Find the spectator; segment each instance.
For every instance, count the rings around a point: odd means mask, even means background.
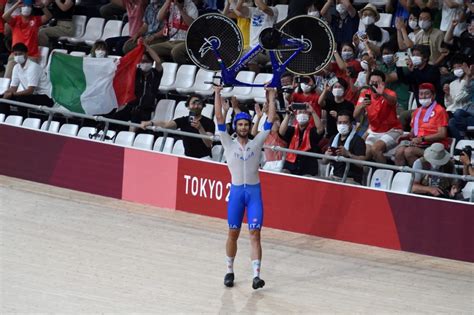
[[[2,98],[31,104],[42,105],[51,107],[55,104],[50,97],[51,86],[45,72],[41,66],[28,58],[28,49],[26,45],[22,43],[17,43],[12,48],[12,54],[16,63],[13,69],[13,74],[9,89],[3,94]],[[10,106],[6,104],[0,104],[0,112],[6,115],[10,114]],[[28,111],[26,107],[18,107],[18,112],[26,118]],[[18,91],[20,84],[26,89]]]
[[[442,3],[442,16],[441,20],[440,29],[442,32],[446,32],[449,26],[456,17],[457,16],[464,10],[464,7],[463,0],[443,0]]]
[[[51,13],[56,22],[56,26],[45,26],[39,30],[39,46],[51,47],[50,43],[51,39],[57,39],[62,36],[73,36],[74,32],[74,26],[72,22],[72,17],[73,17],[75,1],[73,0],[54,0],[49,7]]]
[[[158,13],[164,2],[163,0],[151,0],[145,10],[142,25],[138,31],[129,39],[125,43],[123,49],[124,55],[130,51],[137,46],[138,38],[143,37],[144,42],[148,45],[156,44],[167,40],[163,33],[164,32],[163,23],[158,20]]]
[[[444,36],[443,32],[438,29],[433,27],[432,13],[430,9],[423,9],[420,14],[418,23],[421,29],[421,31],[416,34],[414,43],[417,45],[424,45],[429,46],[430,50],[430,56],[429,63],[434,64],[440,56],[440,52],[441,44],[443,41]]]
[[[110,3],[102,6],[100,8],[100,13],[103,18],[107,20],[112,19],[119,19],[126,13],[125,6],[123,2],[123,0],[110,0]]]
[[[362,70],[360,63],[355,57],[355,49],[352,43],[343,43],[341,47],[341,55],[335,50],[334,55],[336,62],[332,62],[332,72],[334,72],[337,77],[343,78],[347,81],[352,80],[354,83],[358,73]]]
[[[165,22],[165,35],[168,36],[168,40],[164,42],[152,45],[151,46],[157,53],[161,59],[168,58],[172,58],[175,63],[182,64],[189,62],[186,50],[185,41],[188,28],[198,15],[198,11],[196,5],[190,0],[182,0],[178,1],[166,0],[164,4],[159,11],[158,16],[159,21]]]
[[[249,48],[250,40],[250,19],[248,18],[237,16],[234,11],[237,5],[238,0],[226,0],[225,5],[223,12],[224,15],[237,21],[238,28],[239,28],[242,34],[243,40],[243,46],[244,50]],[[241,4],[246,6],[246,3]],[[242,1],[244,0],[239,0]]]
[[[429,83],[422,83],[419,88],[419,99],[421,106],[414,111],[411,123],[412,130],[407,138],[412,142],[400,145],[395,152],[395,164],[401,166],[407,165],[412,166],[417,159],[423,156],[424,150],[431,144],[437,142],[442,143],[446,149],[449,147],[449,140],[447,136],[448,116],[444,107],[436,102],[435,97],[435,88],[433,84]]]
[[[369,83],[370,87],[362,90],[358,101],[354,111],[354,117],[357,119],[359,115],[365,112],[367,113],[369,125],[368,135],[366,139],[367,158],[371,158],[380,163],[386,163],[385,152],[396,146],[398,137],[402,134],[401,126],[396,113],[397,96],[395,92],[385,87],[385,74],[375,69],[369,76]]]
[[[415,173],[414,184],[413,182],[412,193],[429,195],[437,197],[454,198],[459,191],[457,180],[440,176]],[[456,174],[454,162],[452,160],[450,154],[446,151],[441,143],[435,143],[428,147],[425,151],[422,158],[417,159],[413,165],[413,170],[422,170],[433,171],[448,174]]]
[[[349,87],[348,83],[343,79],[339,78],[337,82],[333,86],[329,86],[326,82],[325,88],[318,101],[320,106],[325,109],[327,113],[326,136],[329,138],[337,134],[338,133],[336,121],[338,116],[339,112],[343,112],[350,113],[352,118],[354,110],[354,104],[344,99],[346,92]],[[330,94],[331,92],[332,96]]]
[[[395,22],[395,26],[397,30],[397,38],[398,46],[401,51],[406,51],[409,47],[413,47],[414,45],[416,35],[421,29],[418,24],[419,15],[421,10],[415,8],[410,11],[410,14],[408,20],[408,26],[411,31],[409,34],[407,28],[403,19],[397,18]]]
[[[101,40],[97,40],[94,44],[91,49],[91,51],[89,56],[95,58],[104,58],[108,57],[108,48],[107,43]]]
[[[130,36],[124,36],[114,37],[106,39],[107,44],[111,51],[110,52],[115,55],[124,55],[123,47],[126,42],[131,38],[138,38],[138,33],[142,27],[145,10],[148,0],[121,0],[126,10],[128,18],[129,28],[129,32]]]
[[[469,81],[472,79],[469,68],[464,56],[460,55],[455,55],[451,61],[454,75],[455,75],[456,79],[452,81],[449,85],[449,89],[445,96],[445,103],[446,109],[451,117],[456,110],[460,109],[465,106],[469,105],[470,100],[467,93],[465,91]]]
[[[191,113],[187,116],[182,117],[169,121],[145,121],[141,123],[142,128],[145,128],[149,126],[157,126],[169,129],[179,129],[183,131],[198,134],[212,136],[215,132],[215,124],[211,119],[201,115],[204,104],[202,97],[196,94],[191,94],[186,101],[186,106]],[[196,158],[211,157],[212,140],[208,139],[204,139],[187,137],[183,137],[183,144],[185,151],[185,155]]]
[[[250,18],[249,43],[249,50],[255,48],[259,43],[259,35],[263,29],[271,27],[276,23],[278,16],[278,9],[275,7],[266,5],[265,0],[254,0],[256,7],[243,6],[243,1],[239,1],[234,11],[238,17]],[[257,73],[260,73],[260,66],[263,66],[270,61],[269,56],[265,53],[261,53],[248,62],[249,69]]]
[[[359,25],[359,17],[357,14],[357,12],[353,6],[353,0],[336,0],[336,11],[332,14],[330,24],[331,29],[334,35],[336,44],[341,45],[342,43],[351,42],[354,34],[356,33]],[[334,2],[333,0],[327,0],[326,6],[331,7]]]
[[[307,10],[309,6],[313,3],[313,0],[290,0],[288,6],[287,20],[293,17],[307,14]]]
[[[12,34],[12,46],[14,46],[18,43],[22,43],[27,46],[30,58],[31,58],[35,61],[39,61],[40,53],[39,55],[38,34],[40,26],[46,23],[52,16],[46,6],[42,8],[44,15],[40,16],[32,16],[32,5],[24,5],[21,0],[19,0],[8,10],[2,16],[3,20],[8,23],[11,28]],[[12,54],[9,58],[5,73],[5,77],[10,78],[14,63]],[[12,14],[19,6],[21,9],[21,16],[12,16]],[[51,0],[47,0],[45,5],[48,5]]]
[[[471,14],[470,18],[467,21],[467,23],[461,22],[462,21],[457,19],[453,19],[446,33],[444,38],[444,42],[452,46],[452,51],[458,51],[459,53],[464,55],[472,60],[474,57],[474,14]],[[465,17],[465,14],[459,15]],[[466,26],[460,26],[464,24]]]
[[[353,122],[352,112],[341,110],[337,115],[337,133],[330,138],[330,145],[325,153],[326,155],[337,156],[341,156],[352,159],[361,160],[365,160],[366,146],[363,139],[357,135]],[[362,184],[363,172],[363,167],[355,164],[351,164],[348,173],[346,182],[353,183]],[[343,178],[345,172],[346,164],[345,162],[338,162],[331,160],[330,162],[334,168],[333,175],[334,179],[339,180]],[[321,160],[324,164],[329,163],[327,159]]]
[[[313,108],[317,116],[321,118],[321,108],[318,102],[319,96],[316,91],[316,87],[315,80],[313,76],[304,76],[302,77],[297,77],[296,82],[298,83],[298,87],[292,95],[291,99],[292,103],[308,103]]]
[[[382,60],[377,64],[377,69],[381,71],[385,74],[386,78],[387,88],[388,88],[396,92],[398,101],[397,106],[397,113],[401,113],[403,111],[408,109],[409,93],[408,87],[405,83],[401,82],[398,78],[395,59],[395,55],[396,49],[393,44],[389,42],[381,46]]]
[[[462,109],[457,109],[454,113],[452,118],[449,121],[449,129],[450,135],[456,139],[456,141],[461,140],[464,136],[468,126],[474,126],[474,80],[472,80],[473,70],[474,72],[474,67],[472,64],[471,67],[464,66],[462,70],[466,72],[468,82],[460,92],[459,97],[460,99],[464,97],[466,100],[466,102]]]
[[[385,7],[385,12],[388,13],[392,13],[392,17],[391,26],[394,27],[397,19],[404,21],[405,21],[409,18],[410,12],[411,3],[407,0],[388,0]]]
[[[375,25],[376,24],[371,24],[366,27],[367,38],[364,42],[366,50],[374,57],[380,56],[380,47],[385,43],[389,42],[390,38],[389,33]]]
[[[136,71],[135,84],[135,93],[136,99],[133,101],[128,103],[124,108],[114,114],[116,115],[112,118],[127,121],[131,121],[135,123],[140,123],[143,121],[148,121],[151,117],[151,113],[155,110],[157,101],[159,100],[159,88],[163,72],[161,61],[156,53],[146,44],[144,43],[146,50]],[[130,131],[136,131],[135,127],[130,127]],[[157,65],[153,68],[153,62]]]
[[[307,152],[322,153],[318,145],[323,136],[324,130],[320,118],[309,104],[306,104],[306,109],[298,110],[296,112],[296,120],[297,122],[295,126],[289,126],[289,119],[294,113],[294,111],[287,112],[280,126],[279,134],[289,145],[289,149]],[[291,153],[287,153],[282,172],[298,175],[310,175],[314,176],[318,174],[318,163],[315,158],[302,155],[298,155]],[[310,113],[315,123],[314,127],[310,125]]]
[[[7,50],[5,44],[5,23],[2,17],[4,13],[5,6],[7,2],[7,0],[0,0],[0,62],[1,60],[0,72],[4,71],[3,70],[3,65],[5,62],[3,59],[3,54],[7,54]]]
[[[467,175],[474,176],[474,168],[471,162],[472,154],[472,147],[470,146],[465,146],[462,150],[460,154],[460,160],[463,166],[463,175]]]
[[[368,76],[375,67],[376,63],[374,58],[370,57],[368,53],[363,53],[361,57],[361,61],[360,64],[362,71],[359,72],[355,83],[354,82],[354,86],[359,88],[367,85],[367,80]]]
[[[293,74],[289,72],[284,72],[286,73],[283,73],[280,79],[281,85],[281,89],[278,89],[277,94],[278,101],[277,104],[277,111],[281,112],[285,112],[287,109],[291,101],[291,96],[294,91],[295,87],[296,87],[294,81]]]

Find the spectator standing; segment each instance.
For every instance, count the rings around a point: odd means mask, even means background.
[[[311,106],[318,117],[321,117],[321,108],[318,103],[319,95],[316,91],[316,87],[315,80],[313,76],[304,76],[302,77],[298,77],[297,80],[300,81],[296,90],[292,95],[291,99],[292,103],[307,103]]]
[[[397,30],[397,40],[398,46],[401,51],[406,51],[409,47],[413,47],[414,45],[416,34],[421,30],[418,24],[418,22],[420,11],[417,9],[412,9],[409,16],[408,21],[408,27],[412,32],[408,33],[407,25],[405,25],[405,21],[399,18],[395,19],[395,26]]]
[[[452,22],[464,9],[464,5],[463,0],[443,0],[442,3],[442,16],[441,20],[440,29],[442,32],[446,32],[449,26]]]
[[[432,13],[430,9],[423,9],[420,14],[418,23],[421,29],[421,31],[416,34],[414,43],[417,45],[424,45],[429,46],[430,50],[430,56],[429,63],[434,65],[440,56],[441,43],[443,42],[444,36],[443,32],[438,29],[433,27],[433,22]]]
[[[341,43],[351,42],[354,34],[356,33],[359,26],[359,17],[357,14],[357,12],[353,6],[353,0],[336,0],[336,7],[334,12],[331,17],[330,26],[335,38],[335,42],[339,45],[343,44]],[[333,0],[327,0],[327,4],[325,6],[331,7],[334,2]]]
[[[75,0],[55,0],[50,3],[49,7],[48,7],[53,17],[56,21],[56,26],[45,26],[39,30],[39,46],[51,47],[50,42],[52,39],[56,39],[62,36],[73,36],[74,32],[74,27],[72,19],[74,12]]]
[[[238,1],[245,2],[241,5],[246,5],[245,0],[226,0],[224,9],[223,14],[230,18],[235,19],[240,30],[242,34],[243,40],[243,48],[248,50],[250,42],[250,19],[243,17],[237,15],[234,11],[238,4]]]

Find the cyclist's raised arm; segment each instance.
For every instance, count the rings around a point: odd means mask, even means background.
[[[222,111],[222,101],[221,94],[222,86],[214,86],[215,96],[215,100],[214,104],[215,114],[216,120],[218,125],[224,124],[225,122],[225,118]]]
[[[266,94],[269,107],[268,106],[267,120],[269,123],[273,123],[275,119],[276,115],[276,97],[277,92],[275,88],[266,88]]]

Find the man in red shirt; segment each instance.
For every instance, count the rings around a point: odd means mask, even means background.
[[[18,43],[23,43],[27,46],[30,58],[35,61],[38,61],[40,56],[39,54],[38,35],[40,27],[52,18],[52,13],[46,8],[52,0],[48,0],[44,3],[42,8],[44,15],[40,16],[32,16],[32,6],[23,4],[22,0],[19,0],[7,11],[3,14],[3,18],[10,26],[12,30],[12,46],[14,46]],[[6,70],[5,77],[11,78],[11,72],[15,63],[12,56],[10,56]],[[21,11],[21,16],[12,17],[12,14],[19,6]]]
[[[449,119],[447,112],[444,107],[436,102],[435,97],[435,88],[433,84],[429,83],[423,83],[419,85],[419,101],[422,106],[415,110],[412,116],[411,125],[412,129],[407,138],[410,142],[402,143],[397,149],[395,155],[395,164],[401,166],[407,165],[412,166],[417,159],[423,156],[425,149],[433,143],[438,142],[442,143],[447,150],[449,143],[447,128]]]
[[[374,69],[369,76],[369,82],[370,88],[363,89],[360,94],[353,116],[357,119],[362,112],[366,111],[369,123],[368,135],[366,139],[367,158],[371,158],[377,162],[382,163],[386,163],[386,159],[384,153],[397,145],[397,140],[402,133],[402,127],[397,117],[396,110],[397,100],[397,96],[395,92],[389,89],[385,88],[385,76],[383,72]]]

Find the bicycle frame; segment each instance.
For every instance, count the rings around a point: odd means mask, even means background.
[[[289,48],[295,48],[295,50],[285,62],[279,63],[278,59],[276,58],[274,50],[268,50],[272,67],[273,76],[272,80],[268,85],[260,84],[247,83],[236,80],[237,73],[250,62],[249,61],[253,59],[260,53],[265,50],[259,43],[259,44],[244,55],[236,64],[229,68],[226,67],[218,50],[218,43],[211,41],[212,49],[221,69],[221,74],[224,85],[233,86],[260,87],[268,86],[269,87],[280,88],[281,84],[280,80],[282,75],[286,70],[286,67],[305,47],[304,43],[296,39],[285,39],[280,42]]]

